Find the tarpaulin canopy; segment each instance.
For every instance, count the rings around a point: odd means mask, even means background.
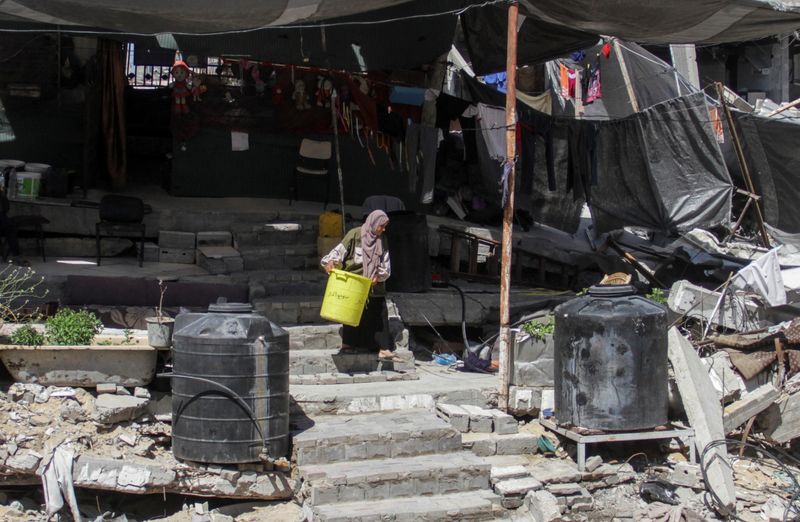
[[[489,53],[473,43],[470,47],[477,64],[501,70],[505,47],[504,0],[374,0],[367,2],[333,0],[173,0],[6,0],[0,3],[0,28],[23,26],[41,30],[57,26],[63,31],[78,32],[88,30],[115,32],[131,37],[160,35],[159,42],[168,34],[180,45],[219,54],[223,52],[275,54],[275,61],[326,65],[320,57],[325,54],[332,66],[355,65],[372,69],[393,65],[385,56],[391,54],[403,57],[398,63],[426,63],[438,52],[447,51],[439,44],[452,36],[457,16],[463,13],[467,34],[478,34]],[[520,9],[519,65],[541,61],[590,44],[600,34],[646,43],[716,43],[756,39],[800,28],[800,5],[797,1],[761,0],[673,0],[669,2],[643,2],[639,0],[616,0],[612,3],[589,0],[521,0]],[[376,55],[369,59],[358,57],[359,49]],[[203,42],[191,39],[191,35],[203,35]]]

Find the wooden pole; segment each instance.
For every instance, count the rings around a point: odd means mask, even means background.
[[[737,157],[747,189],[752,194],[756,194],[754,186],[745,157],[743,149],[733,117],[724,95],[724,86],[717,81],[716,86],[722,107],[726,117],[729,127]],[[764,222],[763,215],[759,201],[755,200],[753,205],[755,209],[760,234],[762,238],[763,245],[767,248],[771,246]]]
[[[776,109],[768,114],[767,117],[771,117],[781,113],[787,110],[795,107],[800,106],[800,98],[795,100],[788,104],[777,109]]]
[[[503,222],[501,252],[500,309],[499,363],[500,385],[498,405],[500,410],[508,411],[510,367],[509,369],[510,335],[509,327],[510,319],[509,307],[510,303],[510,282],[512,251],[512,235],[514,210],[515,169],[516,147],[516,72],[517,48],[518,3],[513,2],[509,4],[508,15],[507,40],[507,64],[506,68],[507,78],[506,107],[506,159],[508,172],[506,188],[507,195],[503,215]]]
[[[640,107],[634,90],[621,47],[617,39],[612,40],[612,45],[614,52],[619,64],[623,79],[630,101],[633,112],[636,113],[640,112]]]
[[[336,105],[338,94],[335,88],[333,89],[331,95],[331,112],[334,141],[334,145],[338,182],[340,203],[341,207],[342,238],[346,233],[345,216],[346,214],[345,209],[343,187],[343,177],[341,165],[340,151],[338,131],[338,114]]]

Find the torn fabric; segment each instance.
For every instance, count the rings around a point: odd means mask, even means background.
[[[769,305],[773,307],[787,304],[787,298],[777,253],[780,247],[771,250],[754,261],[738,272],[731,281],[731,286],[743,290],[748,289],[757,293],[764,298]]]
[[[72,476],[74,453],[59,446],[54,451],[51,459],[42,475],[42,480],[48,520],[63,508],[66,502],[70,509],[73,519],[77,522],[83,522],[75,495]]]

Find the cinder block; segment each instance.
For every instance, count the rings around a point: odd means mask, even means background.
[[[191,232],[169,231],[163,230],[159,232],[159,247],[163,249],[180,249],[187,250],[196,248],[196,237],[195,233]]]
[[[195,259],[196,251],[193,249],[185,249],[167,248],[161,247],[159,253],[159,262],[166,263],[193,264],[195,263]]]
[[[536,452],[538,447],[537,442],[538,437],[534,435],[525,433],[518,434],[498,436],[496,442],[498,455],[516,455],[531,454]]]
[[[159,254],[160,250],[158,245],[154,243],[150,242],[144,243],[144,247],[143,262],[159,262]],[[136,243],[137,247],[137,254],[140,247],[140,243]]]
[[[201,232],[198,232],[196,236],[197,247],[200,248],[205,246],[210,247],[230,247],[232,244],[232,236],[231,232],[223,231],[205,231]]]
[[[244,270],[244,262],[242,257],[238,251],[231,247],[202,247],[197,250],[197,264],[212,274],[228,274],[236,272],[240,272]]]

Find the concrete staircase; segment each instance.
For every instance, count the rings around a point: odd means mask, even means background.
[[[290,384],[320,385],[325,384],[354,384],[402,380],[418,380],[413,355],[407,348],[399,347],[396,352],[405,362],[380,361],[374,353],[357,352],[351,353],[340,353],[341,342],[340,325],[299,325],[286,328],[290,335]]]
[[[241,252],[245,271],[235,276],[235,280],[248,283],[250,289],[250,299],[256,311],[281,324],[289,325],[318,323],[322,297],[327,279],[325,274],[319,270],[319,258],[317,254],[318,223],[316,216],[281,216],[280,221],[268,223],[242,223],[233,225],[234,246]]]
[[[428,410],[405,410],[396,412],[347,416],[318,417],[294,432],[294,458],[302,485],[300,494],[304,501],[304,510],[309,519],[322,522],[354,522],[372,520],[479,521],[496,519],[504,514],[499,497],[490,490],[490,464],[471,453],[462,450],[461,434]]]

